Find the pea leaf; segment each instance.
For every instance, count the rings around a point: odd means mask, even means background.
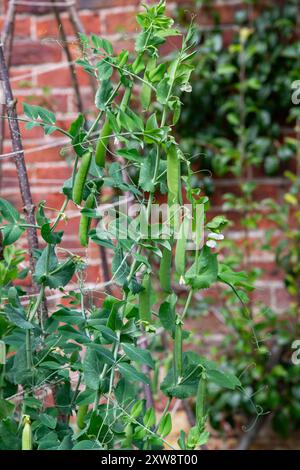
[[[1,198],[0,199],[0,212],[4,219],[12,223],[16,223],[20,221],[20,215],[19,213],[13,205],[6,200]]]
[[[147,376],[145,374],[138,371],[131,365],[126,363],[120,363],[119,366],[119,371],[125,378],[125,379],[146,383],[144,384],[149,384],[149,380]]]
[[[166,301],[161,304],[159,310],[159,318],[163,326],[166,330],[170,332],[171,335],[173,335],[175,330],[175,317],[176,319],[174,307],[170,304],[172,303]]]
[[[207,372],[208,380],[224,388],[229,388],[227,389],[233,390],[239,386],[241,386],[241,384],[239,380],[235,375],[219,370],[208,370]]]
[[[125,353],[127,357],[133,361],[138,363],[139,364],[145,364],[149,366],[150,368],[154,368],[154,362],[149,351],[148,350],[144,350],[132,345],[124,343],[122,343],[122,346]]]
[[[24,229],[17,225],[13,224],[8,224],[3,227],[2,232],[3,238],[2,242],[3,246],[11,245],[15,242],[20,238],[24,231]]]
[[[123,286],[127,280],[127,277],[129,273],[129,268],[127,263],[124,258],[123,251],[121,248],[116,248],[113,258],[112,263],[112,269],[113,277],[116,283],[119,285]]]
[[[164,77],[159,83],[157,89],[157,100],[163,105],[167,103],[168,96],[169,90],[169,85],[168,83],[169,79],[168,77]]]
[[[198,289],[202,289],[210,287],[217,279],[218,273],[218,266],[217,255],[212,253],[208,247],[204,246],[201,251],[199,256],[198,263],[195,262],[187,272],[185,278],[186,283],[194,288]]]
[[[85,380],[86,385],[89,389],[97,391],[99,388],[100,376],[104,366],[105,362],[103,358],[96,349],[93,349],[88,346],[83,361],[83,369]]]
[[[105,347],[95,343],[91,343],[89,346],[90,349],[95,349],[98,355],[98,356],[102,357],[106,364],[114,364],[115,362],[115,360],[111,352],[106,348]]]
[[[111,95],[113,87],[111,80],[103,80],[96,94],[95,99],[95,103],[96,107],[100,110],[105,110]]]
[[[50,223],[45,223],[41,228],[41,234],[43,238],[47,243],[52,244],[57,244],[61,243],[62,237],[64,232],[62,231],[53,232],[51,229],[51,227]]]
[[[40,414],[38,419],[42,424],[50,429],[55,429],[57,423],[57,419],[49,414],[43,413],[41,414]]]

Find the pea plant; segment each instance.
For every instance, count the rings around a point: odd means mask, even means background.
[[[136,39],[134,56],[125,50],[115,55],[111,42],[100,37],[81,35],[83,55],[78,63],[99,82],[95,103],[98,112],[91,124],[80,113],[67,131],[57,126],[55,114],[39,106],[24,105],[27,130],[40,125],[48,135],[56,131],[69,138],[68,150],[72,151],[72,174],[62,187],[64,202],[53,219],[44,200],[37,207],[35,227],[43,240],[44,248],[36,250],[36,267],[31,276],[39,291],[25,300],[27,292],[14,280],[27,275],[26,271],[18,271],[20,253],[15,247],[27,227],[23,217],[7,200],[0,200],[2,242],[4,253],[1,263],[1,312],[0,449],[87,449],[145,449],[178,448],[192,450],[204,445],[210,439],[207,427],[207,386],[211,383],[231,391],[243,387],[237,377],[214,362],[187,348],[193,335],[185,321],[196,293],[218,282],[225,283],[240,297],[244,290],[250,289],[246,274],[233,271],[218,254],[215,246],[227,221],[220,215],[208,221],[206,215],[209,202],[196,185],[189,157],[181,149],[174,130],[181,113],[181,94],[191,91],[190,79],[197,50],[193,25],[184,36],[173,26],[173,20],[165,15],[165,2],[146,7],[136,17],[141,30]],[[108,284],[116,289],[110,295],[103,284],[101,291],[103,301],[99,304],[83,281],[87,261],[64,248],[62,222],[69,223],[66,216],[67,207],[80,211],[79,240],[84,248],[91,242],[104,246],[112,255],[112,278]],[[195,397],[196,424],[187,433],[181,429],[177,444],[167,441],[177,414],[171,415],[173,401]],[[45,318],[38,314],[44,300],[56,292],[64,298]],[[113,196],[114,217],[107,222],[100,202],[107,188]],[[152,219],[155,200],[166,201],[168,212],[167,222]],[[167,56],[161,54],[160,45],[175,36],[179,37],[181,46]],[[138,215],[133,215],[116,204],[119,196],[129,199]],[[164,412],[158,413],[155,399],[165,402]],[[160,344],[162,332],[168,338],[166,351]],[[188,257],[189,244],[193,247]]]

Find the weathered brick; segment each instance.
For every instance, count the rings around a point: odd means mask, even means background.
[[[71,87],[71,79],[70,70],[67,64],[63,67],[65,68],[60,68],[48,71],[37,73],[37,84],[42,87],[46,86],[57,87]]]
[[[29,16],[25,16],[24,15],[20,16],[17,16],[14,25],[14,37],[21,38],[29,38],[31,35],[31,20]]]
[[[282,310],[287,309],[292,299],[287,290],[287,289],[282,286],[283,287],[278,287],[274,289],[274,299],[277,309]]]
[[[23,89],[32,88],[34,83],[34,77],[32,69],[30,68],[20,67],[22,68],[11,67],[10,70],[11,84],[13,88],[13,89],[18,88]]]
[[[13,50],[12,61],[12,65],[20,65],[39,64],[49,62],[58,62],[62,60],[62,51],[58,44],[48,43],[42,43],[38,41],[15,41]]]
[[[125,11],[126,12],[108,13],[106,14],[104,19],[105,27],[105,32],[109,34],[122,33],[126,33],[126,34],[130,33],[135,32],[139,29],[135,18],[136,11],[129,12]]]
[[[60,26],[58,25],[54,15],[38,18],[37,17],[36,26],[37,37],[41,39],[46,38],[59,38],[59,30]],[[74,35],[74,31],[71,23],[68,17],[61,15],[61,20],[66,36]]]
[[[80,19],[87,33],[102,34],[103,30],[100,20],[98,12],[86,12],[86,11],[80,13]]]
[[[18,114],[23,114],[23,103],[27,103],[30,105],[38,105],[50,110],[54,112],[68,112],[68,97],[65,93],[60,93],[62,94],[52,93],[50,89],[49,97],[48,94],[46,97],[42,95],[34,94],[30,96],[24,96],[20,94],[16,93],[14,95],[17,100],[17,110]]]

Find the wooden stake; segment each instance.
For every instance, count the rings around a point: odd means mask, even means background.
[[[36,224],[35,217],[35,209],[32,198],[27,171],[24,156],[19,125],[18,122],[16,110],[16,101],[13,96],[10,84],[7,66],[5,60],[3,46],[4,45],[0,44],[0,79],[2,82],[7,113],[11,136],[13,152],[16,152],[14,159],[16,167],[20,190],[26,222],[28,224],[33,226]],[[38,238],[36,229],[30,226],[27,230],[30,269],[32,274],[34,273],[36,264],[34,256],[34,252],[38,247]],[[45,306],[41,309],[40,316],[40,322],[45,315],[46,315]]]
[[[77,108],[80,113],[84,112],[83,111],[83,106],[79,86],[76,73],[75,67],[73,62],[72,57],[68,44],[67,37],[60,14],[59,9],[55,5],[57,0],[52,0],[54,13],[57,23],[60,36],[62,41],[62,45],[66,55],[69,65],[70,73],[73,87],[75,92],[77,104]]]

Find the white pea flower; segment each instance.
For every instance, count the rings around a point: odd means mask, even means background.
[[[206,246],[210,248],[215,248],[217,246],[217,242],[214,240],[209,240],[206,242]]]
[[[183,276],[181,274],[179,281],[179,285],[185,285],[186,284]]]
[[[222,234],[217,233],[213,232],[210,232],[208,235],[209,240],[210,239],[217,240],[224,240],[224,235]]]
[[[187,84],[183,84],[180,88],[180,90],[184,92],[191,93],[192,91],[192,85],[189,83],[185,83]]]

